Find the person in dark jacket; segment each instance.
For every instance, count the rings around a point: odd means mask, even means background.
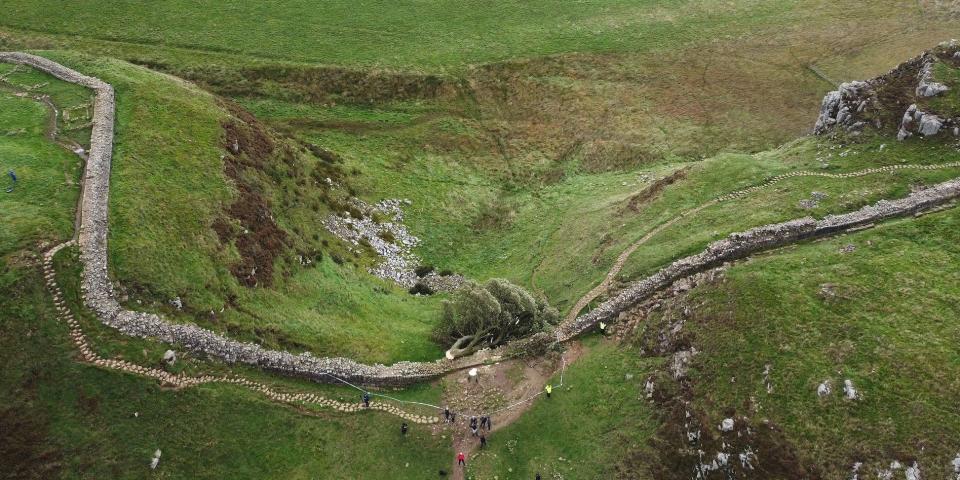
[[[401,426],[401,433],[404,438],[408,431],[408,424],[405,422],[403,422]]]
[[[369,408],[370,396],[369,392],[364,392],[362,396],[362,401],[364,405],[365,408]]]

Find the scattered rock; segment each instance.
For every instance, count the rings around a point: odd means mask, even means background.
[[[910,466],[905,469],[905,480],[921,480],[920,468],[918,464],[915,460]]]
[[[850,480],[859,480],[859,474],[860,470],[862,467],[863,463],[858,461],[859,462],[854,462],[851,469],[851,473],[849,479]]]
[[[725,418],[719,426],[720,431],[724,432],[728,432],[733,431],[735,424],[734,418]]]
[[[170,305],[174,307],[177,311],[182,311],[183,307],[183,303],[181,298],[179,296],[175,297],[169,301]]]
[[[163,355],[162,359],[167,365],[171,365],[171,366],[176,362],[177,356],[176,358],[176,353],[172,350],[167,350]]]
[[[681,350],[674,353],[670,367],[670,369],[673,374],[674,378],[679,379],[685,377],[690,363],[692,359],[697,353],[696,347],[692,347],[688,350]]]
[[[823,397],[827,396],[831,393],[832,389],[831,390],[830,380],[826,380],[818,385],[817,389],[817,393],[818,397]]]
[[[150,467],[152,469],[156,469],[159,463],[159,461],[161,456],[161,452],[158,448],[154,453],[152,460],[151,458]]]
[[[860,394],[859,393],[854,386],[851,380],[845,378],[844,383],[844,394],[847,399],[854,400],[860,398]]]

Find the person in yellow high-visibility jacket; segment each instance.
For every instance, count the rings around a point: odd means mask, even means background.
[[[545,391],[548,398],[550,398],[552,391],[552,386],[551,384],[547,384],[545,387]]]

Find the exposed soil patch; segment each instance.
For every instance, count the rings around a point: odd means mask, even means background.
[[[631,197],[630,197],[625,209],[633,212],[639,212],[641,206],[660,195],[666,187],[686,177],[689,167],[674,171],[669,175],[653,182],[653,183]]]
[[[240,96],[259,96],[266,92],[297,100],[321,103],[341,102],[369,104],[400,100],[450,98],[460,95],[462,87],[459,81],[447,76],[385,70],[363,70],[332,66],[315,66],[272,64],[242,68],[225,68],[214,65],[195,66],[187,68],[151,60],[129,59],[134,63],[156,70],[165,72],[197,82],[222,95],[235,97]]]
[[[473,452],[480,448],[478,437],[474,437],[469,425],[471,414],[495,411],[533,397],[543,391],[548,379],[560,370],[565,364],[569,366],[583,355],[584,350],[579,341],[569,342],[566,350],[562,354],[552,353],[536,358],[519,358],[480,367],[476,382],[471,381],[466,371],[452,373],[443,379],[446,385],[444,399],[445,404],[453,411],[466,413],[458,413],[454,424],[441,424],[435,428],[444,430],[452,436],[453,457],[451,475],[452,479],[464,479],[463,469],[456,464],[456,453],[465,452],[469,463]],[[519,419],[538,399],[522,402],[512,408],[497,412],[491,416],[492,429],[480,429],[490,442],[496,441],[495,433]]]
[[[33,409],[22,409],[15,406],[4,406],[0,411],[0,479],[43,479],[59,477],[62,455],[48,436],[49,427],[43,414]]]
[[[222,244],[234,242],[242,259],[231,267],[231,273],[243,284],[249,287],[260,285],[268,286],[272,283],[274,261],[281,255],[288,244],[286,232],[281,229],[274,220],[269,201],[254,183],[249,180],[248,170],[263,170],[268,163],[276,147],[266,130],[252,115],[233,105],[226,104],[235,118],[226,121],[223,126],[225,147],[229,154],[224,157],[224,171],[235,184],[238,194],[236,201],[226,209],[227,218],[219,218],[212,224]]]

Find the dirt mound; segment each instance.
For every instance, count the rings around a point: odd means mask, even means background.
[[[916,135],[929,136],[944,132],[960,133],[960,105],[956,100],[960,86],[957,81],[960,64],[960,42],[954,41],[942,43],[936,47],[899,65],[891,71],[869,80],[843,83],[836,91],[829,92],[823,99],[820,112],[814,128],[816,134],[843,132],[856,135],[868,126],[887,133],[896,132],[900,140]]]

